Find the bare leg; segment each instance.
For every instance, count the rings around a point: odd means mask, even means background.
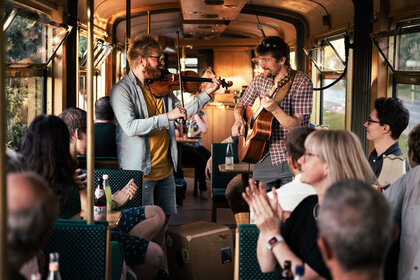
[[[149,205],[145,207],[145,213],[146,219],[143,221],[135,225],[129,232],[129,234],[137,236],[142,238],[151,240],[157,237],[157,235],[161,232],[164,225],[165,220],[165,216],[163,211],[159,206]]]
[[[131,267],[138,279],[144,280],[155,279],[156,276],[159,269],[163,264],[163,259],[164,257],[162,249],[157,243],[149,242],[148,248],[146,254],[145,259],[143,264],[131,265]]]

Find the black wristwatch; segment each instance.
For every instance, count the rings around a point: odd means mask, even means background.
[[[267,245],[268,249],[271,250],[272,250],[275,245],[276,245],[280,242],[284,242],[284,240],[282,236],[278,235],[274,236],[268,240]]]

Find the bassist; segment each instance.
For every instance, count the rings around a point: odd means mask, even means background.
[[[305,126],[309,125],[309,121],[312,108],[313,86],[311,81],[307,75],[299,71],[295,73],[291,68],[289,62],[289,47],[281,37],[272,36],[263,40],[257,48],[257,53],[259,56],[264,73],[255,77],[235,107],[234,112],[235,122],[232,128],[232,136],[239,136],[244,135],[247,127],[244,118],[245,109],[253,104],[257,97],[261,98],[261,106],[274,116],[271,128],[271,135],[266,144],[262,156],[254,167],[253,180],[262,181],[267,189],[271,189],[272,186],[279,187],[292,180],[292,175],[288,167],[286,150],[285,145],[285,137],[289,131],[301,125]],[[276,101],[276,96],[268,97],[267,95],[272,89],[275,84],[279,87],[276,91],[280,92],[282,86],[290,86],[286,90],[284,98]],[[290,78],[290,83],[283,83],[282,80]]]

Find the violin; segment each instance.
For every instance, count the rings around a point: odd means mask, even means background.
[[[147,79],[147,84],[148,82],[150,92],[158,97],[163,97],[169,94],[174,90],[179,89],[179,75],[175,74],[171,74],[167,69],[161,71],[161,78],[154,80]],[[212,79],[208,78],[202,78],[198,76],[198,74],[193,71],[185,71],[181,73],[181,80],[183,83],[182,90],[193,93],[199,91],[200,83],[205,82],[212,82]],[[227,89],[233,85],[232,81],[227,81],[227,82],[223,79],[219,78],[220,83],[221,81],[221,86]]]

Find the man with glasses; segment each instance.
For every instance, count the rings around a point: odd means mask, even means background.
[[[401,100],[397,98],[376,98],[374,108],[371,112],[368,119],[364,124],[366,128],[366,135],[368,140],[373,142],[374,146],[374,149],[371,153],[368,160],[376,176],[381,187],[386,187],[386,185],[394,182],[382,183],[386,181],[384,176],[388,177],[390,170],[383,171],[386,173],[381,175],[384,162],[384,158],[396,156],[396,157],[403,156],[403,153],[399,146],[398,139],[407,126],[409,121],[409,112],[403,105]],[[401,162],[404,164],[403,170],[408,170],[408,166],[407,161],[403,159]]]
[[[208,83],[200,94],[183,108],[177,98],[171,93],[162,97],[157,96],[148,86],[147,79],[156,80],[162,75],[160,69],[165,64],[162,58],[162,52],[160,44],[150,35],[143,34],[137,37],[131,42],[127,54],[128,61],[131,69],[129,73],[111,89],[110,99],[116,118],[116,138],[119,166],[123,169],[144,171],[144,205],[156,204],[162,208],[166,216],[165,227],[167,226],[170,216],[177,213],[175,194],[175,182],[173,174],[173,170],[177,168],[177,161],[178,155],[174,121],[181,118],[185,120],[194,115],[213,99],[213,94],[219,87],[219,81],[214,78],[212,83]]]
[[[302,72],[292,70],[289,61],[289,47],[283,39],[274,35],[263,40],[257,48],[257,53],[260,60],[260,64],[265,72],[255,77],[243,95],[237,103],[234,110],[235,122],[232,128],[232,136],[239,136],[244,135],[246,127],[244,118],[244,114],[246,107],[251,106],[258,97],[261,99],[261,106],[274,115],[271,136],[266,145],[263,155],[254,168],[253,179],[263,182],[265,187],[270,190],[272,186],[279,187],[291,181],[293,176],[288,167],[285,143],[285,138],[288,132],[299,126],[308,126],[312,109],[313,87],[312,83],[309,77]],[[277,86],[277,93],[284,92],[285,97],[281,100],[267,96],[276,83]],[[227,193],[232,191],[227,188]]]

